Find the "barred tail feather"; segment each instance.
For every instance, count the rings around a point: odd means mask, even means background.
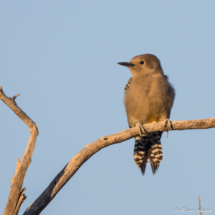
[[[134,155],[134,160],[137,166],[140,168],[143,175],[145,174],[145,170],[147,162],[148,157],[148,153],[147,151],[143,152],[145,151],[141,151],[135,154]]]
[[[163,157],[162,147],[160,141],[159,142],[151,147],[151,149],[149,149],[148,154],[149,154],[148,158],[151,165],[152,171],[154,175],[157,169],[158,171],[158,168]]]
[[[134,155],[134,160],[137,166],[140,168],[143,175],[145,174],[145,170],[148,159],[149,161],[150,162],[153,174],[155,173],[158,168],[163,157],[162,149],[161,145],[160,140],[162,133],[163,132],[155,132],[148,134],[144,134],[143,136],[139,136],[135,138]]]

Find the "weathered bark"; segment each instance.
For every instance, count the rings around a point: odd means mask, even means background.
[[[34,202],[26,211],[23,215],[36,215],[40,213],[52,200],[55,196],[66,183],[87,160],[93,155],[101,149],[110,145],[122,142],[138,135],[139,135],[139,128],[131,128],[123,131],[119,133],[103,137],[94,142],[90,144],[87,144],[85,148],[83,149],[71,159],[67,165],[62,169],[45,190]],[[197,129],[203,129],[215,127],[215,118],[211,118],[207,119],[199,120],[175,121],[172,121],[172,125],[174,130]],[[162,122],[146,124],[144,124],[144,127],[147,132],[163,131],[172,130],[170,124],[165,127],[165,121]]]
[[[21,119],[23,120],[25,124],[29,127],[30,131],[30,137],[24,154],[21,163],[18,159],[17,166],[15,173],[15,176],[13,177],[11,186],[7,203],[3,215],[14,215],[18,214],[19,209],[22,203],[26,197],[24,194],[25,189],[22,190],[23,181],[27,170],[31,162],[31,158],[33,153],[37,137],[39,132],[35,123],[18,107],[15,101],[15,98],[20,95],[18,94],[9,99],[4,93],[1,86],[0,87],[0,98],[7,106],[11,108],[14,113]]]
[[[20,194],[17,205],[16,206],[15,210],[13,214],[13,215],[17,215],[19,211],[22,204],[26,198],[26,195],[24,193],[26,190],[26,188],[23,188],[20,193]]]

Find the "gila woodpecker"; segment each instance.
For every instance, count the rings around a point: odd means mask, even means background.
[[[151,54],[145,54],[133,57],[130,62],[121,62],[117,64],[128,67],[130,69],[132,76],[129,80],[125,87],[124,94],[124,101],[128,122],[130,128],[137,126],[141,129],[144,129],[143,124],[162,121],[166,119],[169,120],[170,114],[174,99],[175,95],[174,89],[168,81],[168,77],[164,75],[159,59],[155,56]],[[163,133],[159,131],[151,133],[144,132],[139,136],[135,137],[134,154],[134,160],[136,164],[141,170],[142,174],[144,175],[147,162],[148,160],[150,162],[153,174],[155,173],[158,168],[163,157],[163,154],[160,140]]]

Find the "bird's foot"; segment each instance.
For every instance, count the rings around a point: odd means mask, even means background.
[[[136,126],[137,127],[139,128],[139,135],[142,136],[144,135],[142,134],[148,133],[144,127],[141,123],[137,123]]]
[[[172,122],[167,118],[165,120],[165,127],[167,127],[168,123],[169,123],[172,130],[173,130]],[[166,131],[167,139],[168,137],[168,131]]]

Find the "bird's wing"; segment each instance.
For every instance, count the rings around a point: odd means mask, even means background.
[[[132,76],[128,81],[124,89],[124,93],[125,95],[130,86],[132,81]]]

